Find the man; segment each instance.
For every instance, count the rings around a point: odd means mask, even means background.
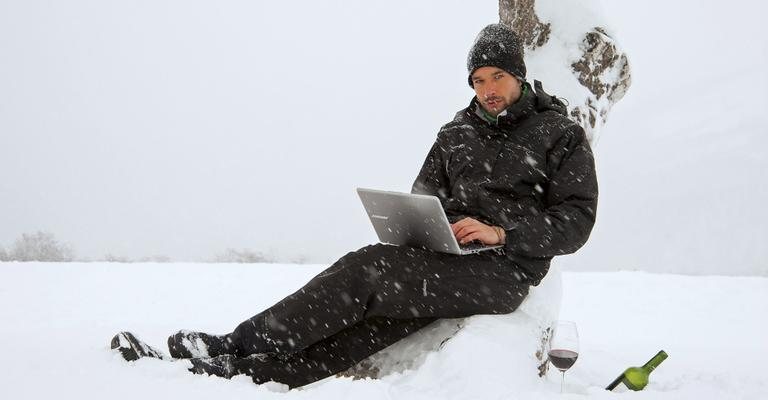
[[[442,127],[413,186],[412,192],[438,196],[452,224],[453,232],[461,243],[477,240],[487,244],[503,244],[502,249],[461,256],[414,248],[376,244],[348,253],[293,294],[237,326],[231,333],[217,336],[198,332],[181,331],[167,339],[171,357],[190,359],[191,371],[227,377],[246,373],[257,383],[277,381],[295,388],[342,371],[439,318],[456,318],[479,314],[501,314],[513,312],[527,295],[529,286],[538,284],[547,272],[552,256],[574,252],[586,242],[596,217],[597,187],[592,154],[582,129],[559,113],[564,107],[550,96],[535,91],[525,81],[526,71],[520,39],[505,26],[494,24],[482,29],[468,56],[468,80],[476,95],[468,107],[457,114],[453,121]],[[162,353],[145,345],[127,331],[114,336],[112,343],[128,361],[142,356],[163,357]]]

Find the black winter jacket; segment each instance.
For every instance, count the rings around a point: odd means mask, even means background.
[[[412,192],[438,196],[451,222],[455,222],[464,217],[472,217],[490,225],[501,226],[506,230],[505,256],[526,271],[531,284],[536,285],[546,274],[553,256],[576,252],[586,241],[595,222],[598,191],[592,151],[582,128],[558,112],[547,108],[549,96],[538,94],[526,83],[526,89],[520,99],[493,123],[481,118],[476,98],[450,122],[441,128],[421,170],[413,185]]]

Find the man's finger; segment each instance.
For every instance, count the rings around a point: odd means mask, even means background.
[[[466,217],[461,220],[451,225],[452,231],[453,231],[455,235],[457,231],[471,222],[471,218]]]
[[[468,234],[469,233],[470,233],[471,226],[465,226],[460,228],[455,232],[455,236],[458,238],[462,238]]]
[[[471,224],[476,221],[475,219],[468,217],[466,217],[456,223],[462,225]]]
[[[479,235],[479,233],[477,232],[473,232],[462,239],[460,242],[463,244],[470,242],[477,239]]]
[[[465,237],[470,234],[472,233],[481,232],[484,228],[485,227],[481,222],[480,224],[479,222],[475,224],[464,228],[460,233],[461,237]]]
[[[466,226],[461,226],[456,229],[454,233],[455,236],[460,239],[468,233],[466,231],[468,227]]]
[[[457,238],[461,239],[472,233],[477,232],[480,228],[479,226],[475,225],[471,225],[460,229],[456,234]]]
[[[466,218],[465,218],[460,221],[452,223],[451,226],[451,232],[452,230],[454,235],[464,226]]]

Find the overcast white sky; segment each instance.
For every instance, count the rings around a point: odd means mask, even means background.
[[[133,257],[163,253],[177,259],[202,259],[229,247],[304,254],[323,260],[375,239],[354,191],[358,184],[407,191],[438,128],[471,97],[464,78],[464,56],[478,29],[497,18],[495,4],[468,7],[462,2],[429,1],[425,3],[193,1],[56,1],[0,1],[0,242],[8,247],[21,233],[44,229],[73,244],[80,255],[94,257],[109,253]]]
[[[376,239],[353,189],[359,186],[408,191],[439,128],[470,100],[472,93],[466,84],[465,57],[475,35],[484,25],[498,20],[496,1],[367,2],[339,1],[254,2],[250,1],[0,1],[0,244],[7,248],[20,233],[46,229],[74,246],[80,256],[98,257],[107,253],[131,257],[163,254],[179,260],[203,260],[230,246],[272,252],[285,259],[304,254],[310,261],[327,262]],[[739,154],[766,135],[765,94],[741,95],[741,91],[768,93],[765,9],[761,2],[741,0],[724,5],[717,1],[658,2],[603,2],[635,69],[634,84],[624,102],[618,105],[596,149],[601,169],[601,216],[593,240],[574,263],[585,268],[613,268],[630,249],[619,235],[627,214],[650,203],[625,189],[639,186],[652,193],[657,178],[639,168],[648,159],[637,153],[662,147],[656,158],[675,164],[674,155],[700,149],[688,162],[707,159],[706,146],[721,148],[732,125],[748,133],[730,151],[726,171],[719,168],[717,180],[729,180],[731,164],[745,160]],[[714,201],[723,192],[715,187],[700,193],[678,182],[667,184],[669,204],[655,198],[648,217],[675,223],[684,238],[701,234],[702,229],[658,214],[681,208],[692,210],[687,218],[697,220],[702,202]],[[752,183],[753,196],[729,189],[724,210],[757,206],[766,200],[765,181],[752,169],[766,166],[764,155],[756,153],[746,164],[748,175],[725,186]],[[717,230],[753,241],[767,238],[765,211],[757,211],[753,220],[727,225],[734,217],[718,213]],[[699,126],[714,120],[710,144],[690,140],[664,141],[669,132],[657,122],[688,121]],[[766,251],[748,245],[739,269],[758,272],[768,258]],[[632,243],[658,247],[655,224],[638,224]],[[712,104],[695,115],[676,116],[673,110],[677,102]],[[683,252],[672,255],[680,246],[663,249],[670,263],[713,243],[695,241]],[[696,187],[711,171],[690,166],[687,182]],[[716,103],[724,98],[747,100],[726,108],[728,115],[719,115]],[[636,256],[622,267],[644,268],[656,261]],[[717,271],[727,257],[694,259]],[[653,163],[666,174],[671,167]],[[679,123],[671,133],[683,131]]]

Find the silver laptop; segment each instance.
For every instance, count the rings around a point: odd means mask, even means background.
[[[502,247],[501,245],[487,245],[477,242],[460,245],[456,239],[451,229],[450,224],[438,198],[434,196],[376,190],[372,189],[357,188],[357,192],[379,238],[382,243],[415,247],[429,249],[434,251],[462,255],[470,254]]]

